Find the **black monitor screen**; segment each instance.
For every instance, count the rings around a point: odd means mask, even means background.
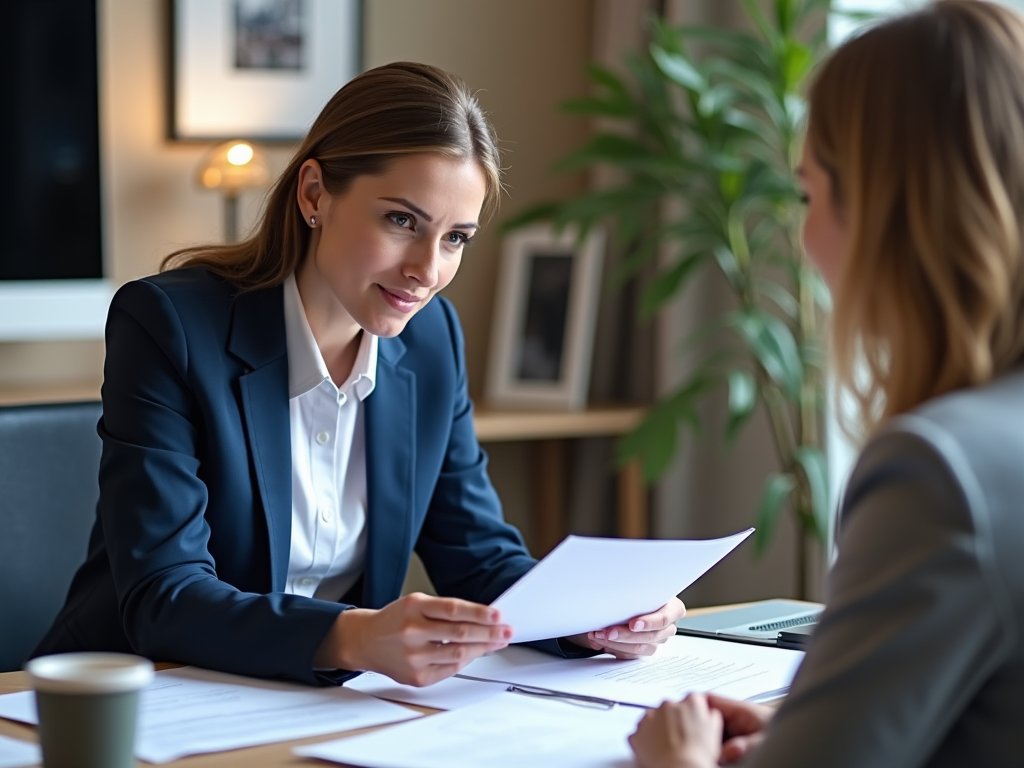
[[[4,176],[0,196],[0,280],[29,280],[102,278],[96,0],[33,0],[4,5],[4,44],[0,46],[0,85],[4,114],[0,122],[0,164]]]

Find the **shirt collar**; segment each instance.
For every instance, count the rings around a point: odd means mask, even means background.
[[[283,284],[285,329],[289,374],[289,398],[293,399],[315,388],[325,381],[330,381],[330,375],[307,320],[294,275],[290,274]],[[350,386],[359,400],[365,400],[375,387],[378,351],[378,338],[366,331],[362,331],[358,353],[351,374],[338,390],[344,390]]]

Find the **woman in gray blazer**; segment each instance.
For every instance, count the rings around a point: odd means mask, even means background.
[[[698,694],[648,713],[630,740],[643,768],[709,766],[745,757],[748,766],[1021,766],[1024,756],[1019,736],[1024,716],[1024,247],[1024,20],[1005,8],[984,2],[949,0],[877,26],[838,49],[816,78],[810,97],[810,120],[799,177],[808,199],[804,244],[834,290],[834,357],[839,381],[853,394],[869,437],[843,501],[837,560],[829,576],[825,612],[790,694],[778,711]]]

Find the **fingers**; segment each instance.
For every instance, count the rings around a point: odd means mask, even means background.
[[[727,736],[743,736],[761,731],[775,712],[772,708],[741,701],[737,701],[709,693],[708,698],[709,705],[722,713]]]
[[[676,634],[675,621],[685,614],[685,606],[678,598],[674,598],[656,611],[635,617],[625,625],[613,626],[589,633],[588,640],[592,648],[613,654],[619,658],[637,658],[651,655],[657,650],[657,646]]]
[[[638,616],[630,620],[629,629],[633,631],[652,630],[662,630],[672,625],[686,614],[685,605],[677,598],[674,598],[653,613]]]
[[[763,733],[758,733],[746,736],[739,736],[728,739],[723,743],[721,754],[722,762],[727,763],[734,763],[742,760],[762,742],[763,738]]]
[[[659,646],[675,634],[675,628],[674,624],[658,630],[635,632],[625,626],[611,627],[588,634],[588,640],[592,648],[612,654],[619,658],[636,658],[653,655]]]
[[[500,623],[501,618],[498,610],[487,606],[455,598],[442,598],[419,594],[413,594],[405,598],[417,602],[417,606],[424,616],[437,620],[451,622],[465,622],[484,625],[495,625]]]
[[[643,643],[662,643],[670,637],[675,635],[675,627],[673,623],[671,626],[649,631],[635,631],[626,626],[615,626],[595,631],[591,634],[594,640],[603,643],[618,643],[622,644]]]
[[[463,665],[430,665],[413,670],[408,676],[400,680],[395,681],[418,687],[425,687],[450,677],[458,673],[461,669]]]
[[[512,637],[513,631],[511,627],[497,623],[500,619],[500,612],[490,607],[454,598],[441,598],[417,594],[404,598],[422,619],[412,623],[409,628],[418,643],[443,644],[486,644],[490,651],[506,646]]]
[[[453,643],[451,644],[433,644],[426,646],[412,654],[410,659],[414,666],[431,665],[452,665],[460,669],[475,659],[494,650],[494,645],[487,643]]]
[[[512,628],[505,625],[487,626],[477,624],[449,621],[428,621],[424,629],[426,641],[445,644],[470,644],[481,643],[507,645],[513,634]]]

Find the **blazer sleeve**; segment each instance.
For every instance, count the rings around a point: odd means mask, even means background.
[[[973,515],[963,483],[934,441],[905,428],[884,434],[868,445],[852,478],[845,502],[838,558],[831,572],[827,607],[790,693],[768,728],[765,741],[749,762],[753,766],[830,766],[834,768],[873,765],[919,766],[927,763],[975,694],[1012,650],[1013,625],[995,573],[984,519]]]
[[[311,683],[323,682],[313,670],[312,658],[343,606],[293,595],[247,593],[218,578],[217,567],[208,547],[211,530],[207,515],[216,515],[220,531],[236,527],[239,541],[252,545],[254,525],[266,525],[262,512],[240,500],[238,509],[209,509],[201,446],[225,436],[208,434],[208,422],[193,388],[202,376],[215,376],[217,371],[200,371],[176,305],[161,288],[145,280],[125,285],[116,295],[109,310],[103,403],[99,514],[124,631],[133,650],[150,658],[196,665],[245,675],[290,678]]]

